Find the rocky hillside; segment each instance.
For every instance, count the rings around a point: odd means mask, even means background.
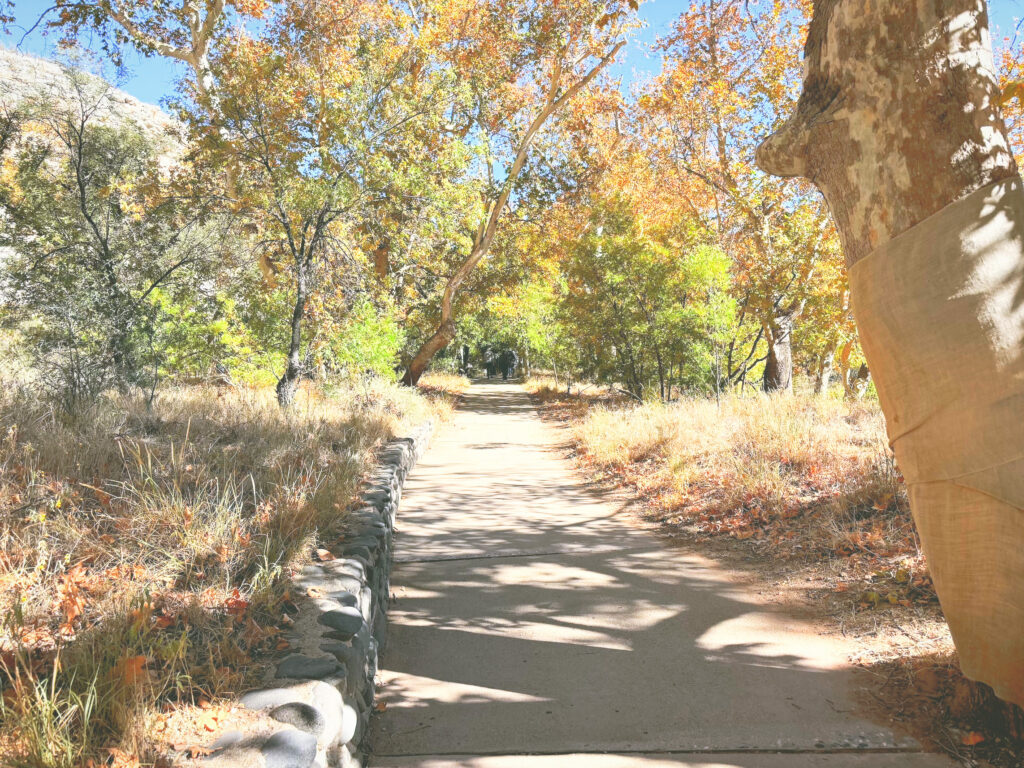
[[[68,70],[58,63],[10,49],[0,47],[0,104],[13,106],[25,100],[42,97],[61,100],[73,97]],[[107,88],[100,111],[101,118],[117,121],[124,120],[134,122],[145,132],[153,137],[177,133],[177,122],[159,107],[143,102],[128,94],[111,86],[95,76],[85,74],[86,79],[97,87],[97,93]]]
[[[68,102],[76,98],[68,70],[58,63],[0,46],[0,107],[13,107],[27,100],[43,98],[60,102]],[[143,102],[93,75],[82,73],[97,95],[102,95],[98,111],[98,121],[115,123],[132,122],[153,140],[165,161],[173,162],[183,146],[180,124],[157,106]],[[0,247],[0,270],[10,255],[10,249]]]

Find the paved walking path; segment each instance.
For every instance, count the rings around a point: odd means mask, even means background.
[[[655,536],[634,526],[584,484],[559,451],[564,435],[541,421],[526,394],[517,385],[481,383],[471,387],[453,423],[443,430],[409,479],[399,516],[389,645],[382,661],[383,699],[388,708],[374,722],[372,766],[399,768],[670,768],[940,768],[954,765],[942,757],[921,753],[915,742],[852,714],[851,672],[843,666],[847,648],[763,604],[708,560],[664,547]]]

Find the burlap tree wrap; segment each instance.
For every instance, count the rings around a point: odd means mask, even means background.
[[[908,486],[912,510],[934,581],[967,677],[992,685],[999,697],[1024,706],[1024,187],[1019,177],[984,188],[942,210],[857,263],[850,272],[851,290],[862,343],[877,386],[891,444]]]

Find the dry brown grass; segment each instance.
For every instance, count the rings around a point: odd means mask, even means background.
[[[757,538],[776,536],[790,542],[792,553],[848,555],[860,551],[875,555],[916,553],[917,549],[904,487],[887,445],[881,415],[875,404],[796,396],[752,397],[728,396],[720,401],[695,399],[669,405],[592,407],[576,427],[576,439],[588,460],[601,469],[625,473],[635,469],[650,488],[658,491],[658,505],[669,522],[692,525],[707,532]]]
[[[10,751],[0,757],[3,765],[74,768],[109,747],[152,759],[152,733],[162,730],[163,707],[203,705],[240,688],[257,667],[252,660],[284,648],[278,635],[290,609],[289,574],[343,532],[345,511],[376,449],[384,440],[452,407],[457,381],[435,381],[429,395],[373,380],[327,393],[307,386],[291,412],[280,412],[270,391],[200,387],[169,389],[148,409],[138,401],[111,397],[71,419],[13,387],[0,394],[0,603],[3,694],[0,721]]]
[[[883,603],[934,603],[936,598],[913,525],[903,481],[887,443],[883,419],[877,403],[795,395],[747,396],[729,395],[721,400],[689,399],[676,403],[590,408],[573,429],[585,459],[600,471],[621,477],[646,493],[658,521],[704,536],[722,536],[749,541],[773,557],[809,561],[842,561],[849,577],[836,585],[841,591],[856,585],[856,598],[863,607],[877,607]]]
[[[584,417],[592,407],[602,404],[607,405],[628,405],[630,401],[612,389],[603,386],[590,384],[574,384],[569,393],[565,380],[557,380],[551,375],[535,375],[526,379],[523,385],[527,392],[545,406],[545,412],[561,420],[574,422]]]
[[[808,396],[729,396],[720,400],[690,399],[668,405],[589,402],[572,422],[575,441],[584,462],[600,475],[634,488],[644,496],[652,517],[666,528],[701,537],[726,537],[744,541],[773,559],[832,564],[844,573],[835,584],[836,590],[853,590],[861,608],[875,608],[883,604],[935,604],[936,598],[917,539],[902,478],[886,442],[883,420],[877,404]]]
[[[651,516],[669,530],[748,541],[752,546],[770,549],[773,559],[855,562],[859,574],[869,573],[877,583],[862,596],[869,603],[935,600],[917,542],[904,484],[886,440],[883,418],[877,403],[806,395],[725,395],[721,399],[691,398],[668,404],[636,404],[607,391],[588,389],[570,398],[541,378],[527,385],[549,411],[568,421],[581,461],[599,476],[639,491]]]

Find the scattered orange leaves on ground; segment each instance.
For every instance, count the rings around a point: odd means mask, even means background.
[[[851,580],[886,581],[875,574],[911,569],[912,575],[905,582],[886,585],[877,599],[855,601],[866,610],[882,603],[935,602],[913,525],[902,479],[883,443],[880,414],[862,402],[850,405],[797,396],[786,398],[723,398],[720,406],[700,398],[668,405],[634,405],[607,395],[570,397],[546,389],[541,396],[547,414],[570,425],[579,463],[593,476],[635,492],[665,531],[700,537],[724,537],[789,560],[843,559],[851,562]]]
[[[124,656],[120,658],[114,668],[113,673],[114,678],[123,684],[126,688],[132,688],[147,678],[145,668],[148,663],[147,657],[143,655],[136,655],[134,656]]]
[[[59,597],[60,608],[65,618],[59,627],[59,634],[68,639],[75,635],[75,623],[85,610],[86,600],[83,589],[87,583],[83,562],[79,562],[63,575],[57,583],[57,593]]]
[[[250,602],[242,597],[238,587],[232,589],[231,593],[224,603],[227,614],[239,620],[244,616],[250,605]]]

